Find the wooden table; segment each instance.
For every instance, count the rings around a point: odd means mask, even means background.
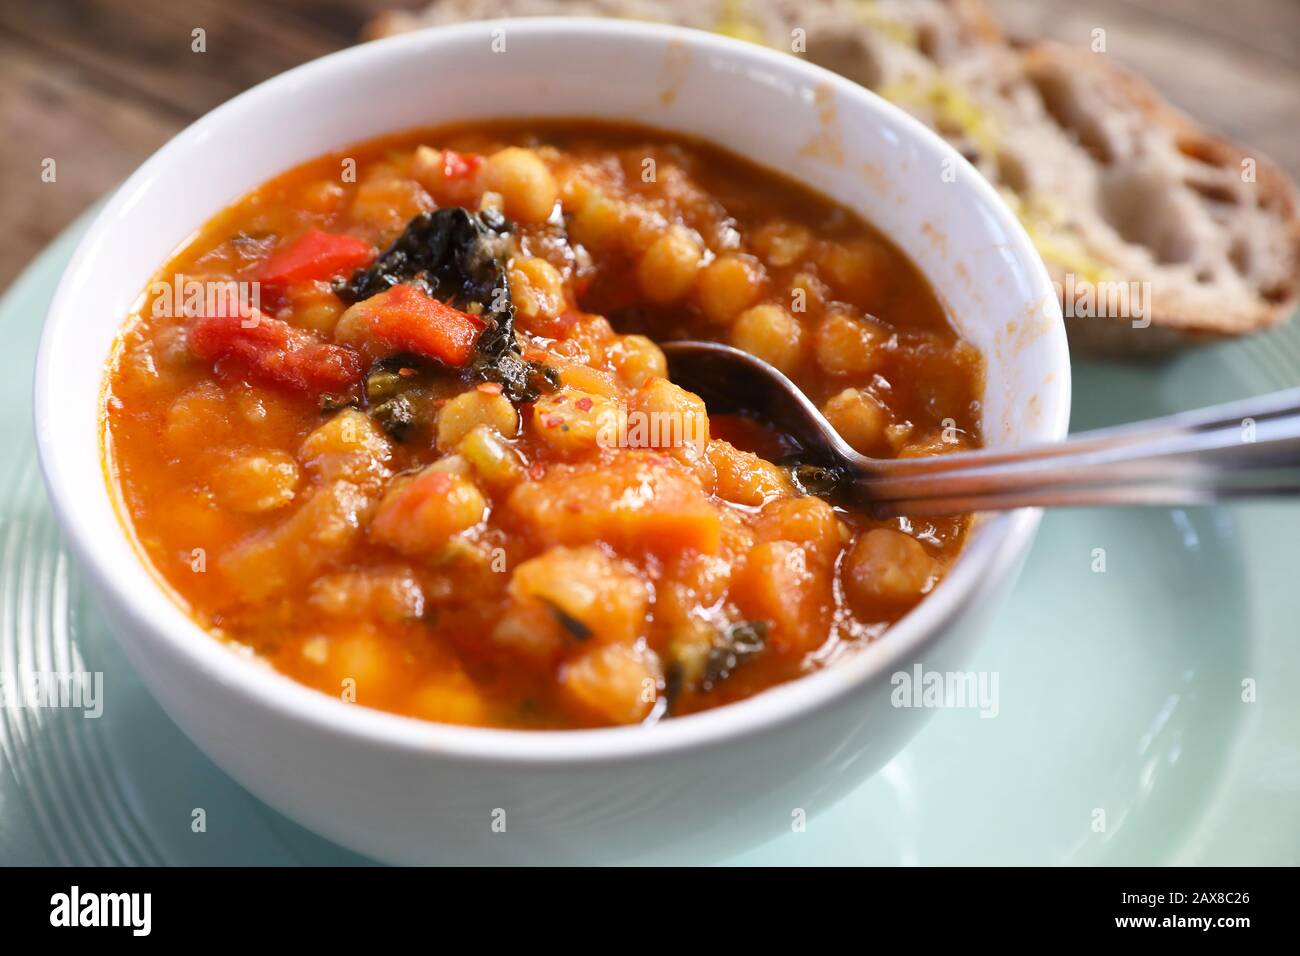
[[[395,3],[382,0],[6,0],[0,15],[0,182],[3,186],[4,229],[0,230],[0,287],[80,212],[129,174],[143,159],[194,118],[250,86],[299,63],[354,42],[367,19]],[[1108,52],[1147,76],[1172,100],[1218,130],[1266,152],[1300,179],[1300,2],[1288,0],[987,0],[1010,31],[1085,45],[1097,26],[1107,30]],[[205,30],[206,52],[193,51],[192,30]],[[54,159],[55,181],[42,181],[43,162]],[[240,143],[230,149],[256,148],[256,143]]]

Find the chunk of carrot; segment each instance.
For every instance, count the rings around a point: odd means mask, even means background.
[[[548,544],[576,545],[602,541],[625,553],[649,552],[667,556],[689,548],[706,554],[718,551],[721,537],[721,518],[692,475],[682,465],[664,455],[644,452],[623,452],[609,464],[555,465],[540,480],[523,482],[514,489],[508,500],[509,511],[520,520],[524,529]]]
[[[774,627],[768,645],[779,654],[801,655],[813,651],[827,640],[834,603],[830,570],[822,567],[798,545],[788,541],[766,541],[756,545],[746,554],[744,565],[732,579],[731,597],[748,619],[770,621]]]

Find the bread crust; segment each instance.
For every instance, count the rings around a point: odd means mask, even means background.
[[[1300,300],[1300,192],[1276,163],[1211,132],[1166,101],[1149,83],[1106,57],[1046,41],[1016,41],[1006,35],[982,0],[938,0],[940,15],[954,33],[959,48],[995,54],[990,61],[1031,83],[1053,72],[1067,74],[1069,84],[1083,84],[1097,93],[1095,109],[1123,112],[1164,148],[1172,189],[1192,193],[1178,177],[1184,165],[1228,177],[1229,171],[1240,171],[1244,160],[1254,160],[1255,181],[1248,185],[1231,183],[1230,198],[1256,219],[1236,226],[1239,234],[1264,217],[1271,240],[1266,256],[1277,266],[1264,286],[1244,269],[1235,270],[1223,259],[1218,271],[1231,273],[1226,288],[1212,276],[1204,287],[1161,261],[1157,253],[1119,235],[1093,213],[1092,225],[1110,254],[1098,253],[1109,279],[1123,283],[1151,282],[1151,293],[1142,322],[1114,316],[1066,319],[1072,347],[1082,353],[1131,358],[1146,358],[1265,329],[1289,318]],[[405,12],[381,14],[366,28],[367,39],[413,29],[425,21],[447,22],[475,8],[475,0],[462,0],[458,3],[436,2],[423,14]],[[562,12],[555,0],[478,0],[493,16],[511,12]],[[659,1],[663,20],[700,19],[703,7],[672,0]],[[748,10],[778,17],[791,15],[790,0],[751,0]],[[655,0],[601,0],[603,10],[617,11],[621,3],[656,6]],[[1065,268],[1044,256],[1048,269],[1060,285],[1065,285]],[[1151,197],[1136,216],[1157,215],[1159,197]],[[1228,226],[1220,222],[1207,227],[1219,229],[1220,246],[1231,240]],[[844,31],[871,29],[859,20],[846,21]],[[984,171],[996,184],[1020,192],[997,181],[997,173],[984,163]],[[832,64],[845,73],[851,63]]]
[[[1046,41],[1026,45],[1019,51],[1027,76],[1046,68],[1067,68],[1080,73],[1089,73],[1143,117],[1146,123],[1163,128],[1174,138],[1183,154],[1217,168],[1240,170],[1244,160],[1254,160],[1257,203],[1283,221],[1290,268],[1283,280],[1271,289],[1258,290],[1255,306],[1233,310],[1208,308],[1174,289],[1164,289],[1154,299],[1150,327],[1136,327],[1126,319],[1084,319],[1067,322],[1072,344],[1092,354],[1141,357],[1164,354],[1188,345],[1201,345],[1230,337],[1263,330],[1289,318],[1300,301],[1300,198],[1295,185],[1276,163],[1257,151],[1250,151],[1209,131],[1162,98],[1144,79],[1104,58]]]

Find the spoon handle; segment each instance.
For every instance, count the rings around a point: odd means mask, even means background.
[[[1149,421],[1086,433],[1054,445],[933,457],[918,469],[910,461],[873,462],[859,470],[853,482],[856,495],[880,515],[930,515],[1030,507],[1060,507],[1102,505],[1192,505],[1248,497],[1300,496],[1300,389]]]

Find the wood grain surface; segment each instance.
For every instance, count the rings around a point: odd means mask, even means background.
[[[35,254],[84,209],[118,183],[160,145],[196,117],[252,85],[307,60],[355,42],[367,20],[384,8],[422,4],[372,0],[5,0],[0,6],[0,195],[5,221],[0,233],[0,288],[8,283]],[[1096,28],[1106,29],[1107,52],[1152,81],[1171,100],[1212,128],[1267,153],[1300,179],[1300,1],[1279,0],[986,0],[1010,32],[1086,46]],[[192,50],[192,30],[205,30],[206,53]],[[55,182],[44,182],[41,171],[47,158],[55,160]]]

